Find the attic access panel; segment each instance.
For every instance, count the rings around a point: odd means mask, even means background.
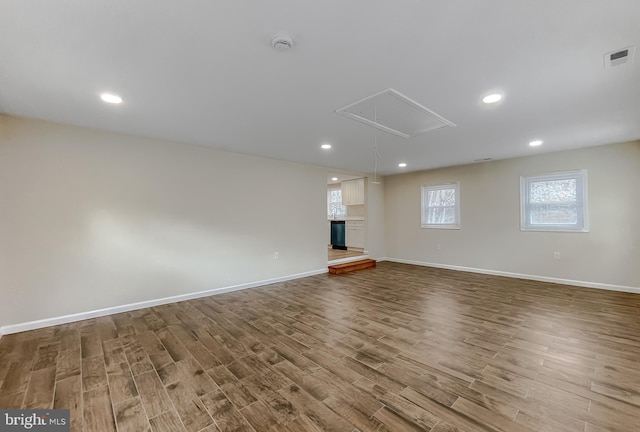
[[[336,110],[337,113],[384,131],[407,139],[426,132],[444,127],[451,127],[455,124],[391,88],[361,99],[356,102]]]

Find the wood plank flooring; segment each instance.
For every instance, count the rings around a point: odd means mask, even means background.
[[[336,277],[325,274],[268,286],[11,335],[0,338],[0,408],[71,408],[72,431],[97,432],[331,431],[640,432],[640,295],[619,293],[383,262],[377,268]]]
[[[328,249],[328,261],[330,261],[359,256],[363,256],[365,254],[361,251],[353,250],[348,250],[332,249],[330,246]]]

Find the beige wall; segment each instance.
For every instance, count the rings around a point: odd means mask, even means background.
[[[366,249],[370,257],[376,259],[380,259],[385,257],[385,238],[384,234],[385,228],[384,207],[385,199],[383,178],[377,175],[377,180],[381,184],[372,184],[372,176],[368,176],[365,183],[366,209],[367,218],[366,223]]]
[[[0,116],[0,308],[0,326],[71,314],[326,269],[326,168],[217,151],[206,148],[100,132],[36,121]],[[280,260],[272,259],[277,250]]]
[[[326,268],[327,221],[326,216],[326,168],[217,151],[212,149],[101,132],[31,120],[0,117],[0,327],[101,309],[322,271]],[[381,185],[366,184],[367,249],[373,258],[387,257],[407,261],[632,288],[640,288],[640,230],[636,222],[640,209],[637,189],[640,184],[640,142],[635,142],[387,177]],[[522,232],[519,228],[519,176],[586,168],[589,173],[590,233],[554,233]],[[462,230],[420,229],[420,185],[460,181],[462,202]],[[561,252],[561,260],[552,260],[553,251]],[[277,250],[280,260],[272,259]]]
[[[386,251],[388,258],[441,265],[583,282],[595,286],[599,284],[640,289],[640,183],[640,141],[541,155],[385,177],[385,229]],[[520,230],[519,177],[523,176],[572,170],[588,169],[589,233],[525,232]],[[462,230],[423,229],[420,226],[421,185],[435,185],[448,182],[460,182]],[[553,260],[553,251],[560,251],[560,260]]]

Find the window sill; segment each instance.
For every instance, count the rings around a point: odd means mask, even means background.
[[[459,230],[462,228],[458,225],[421,225],[421,228],[426,229],[440,229],[455,230]]]
[[[521,227],[520,231],[527,232],[554,232],[577,233],[588,233],[590,229],[586,228],[578,228],[574,229],[568,228],[561,228],[539,227]]]

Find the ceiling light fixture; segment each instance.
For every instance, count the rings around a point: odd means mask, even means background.
[[[322,143],[321,148],[326,150],[331,149],[332,145],[331,147],[331,144],[323,144]]]
[[[378,162],[381,157],[381,155],[378,149],[377,142],[377,136],[378,135],[374,136],[374,178],[372,182],[372,184],[376,184],[377,185],[381,183],[377,178]]]
[[[403,163],[399,163],[398,166],[398,167],[402,168],[407,167],[407,163],[401,162]]]
[[[118,104],[122,103],[123,99],[119,96],[114,94],[108,93],[103,93],[99,96],[104,102],[114,104]]]
[[[497,94],[491,94],[486,96],[482,98],[482,102],[483,102],[486,104],[490,104],[495,103],[501,100],[503,95],[495,93]]]
[[[338,179],[338,177],[332,177],[331,180],[333,181],[337,181]]]
[[[539,146],[543,144],[543,141],[541,140],[534,140],[530,142],[529,141],[529,146],[534,147]]]
[[[377,135],[378,134],[374,135],[374,150],[373,148],[374,156],[374,178],[372,182],[372,184],[373,184],[377,185],[381,183],[377,178],[378,162],[381,157],[381,155],[378,149],[377,140]],[[377,105],[374,105],[374,122],[378,122],[377,113]]]

